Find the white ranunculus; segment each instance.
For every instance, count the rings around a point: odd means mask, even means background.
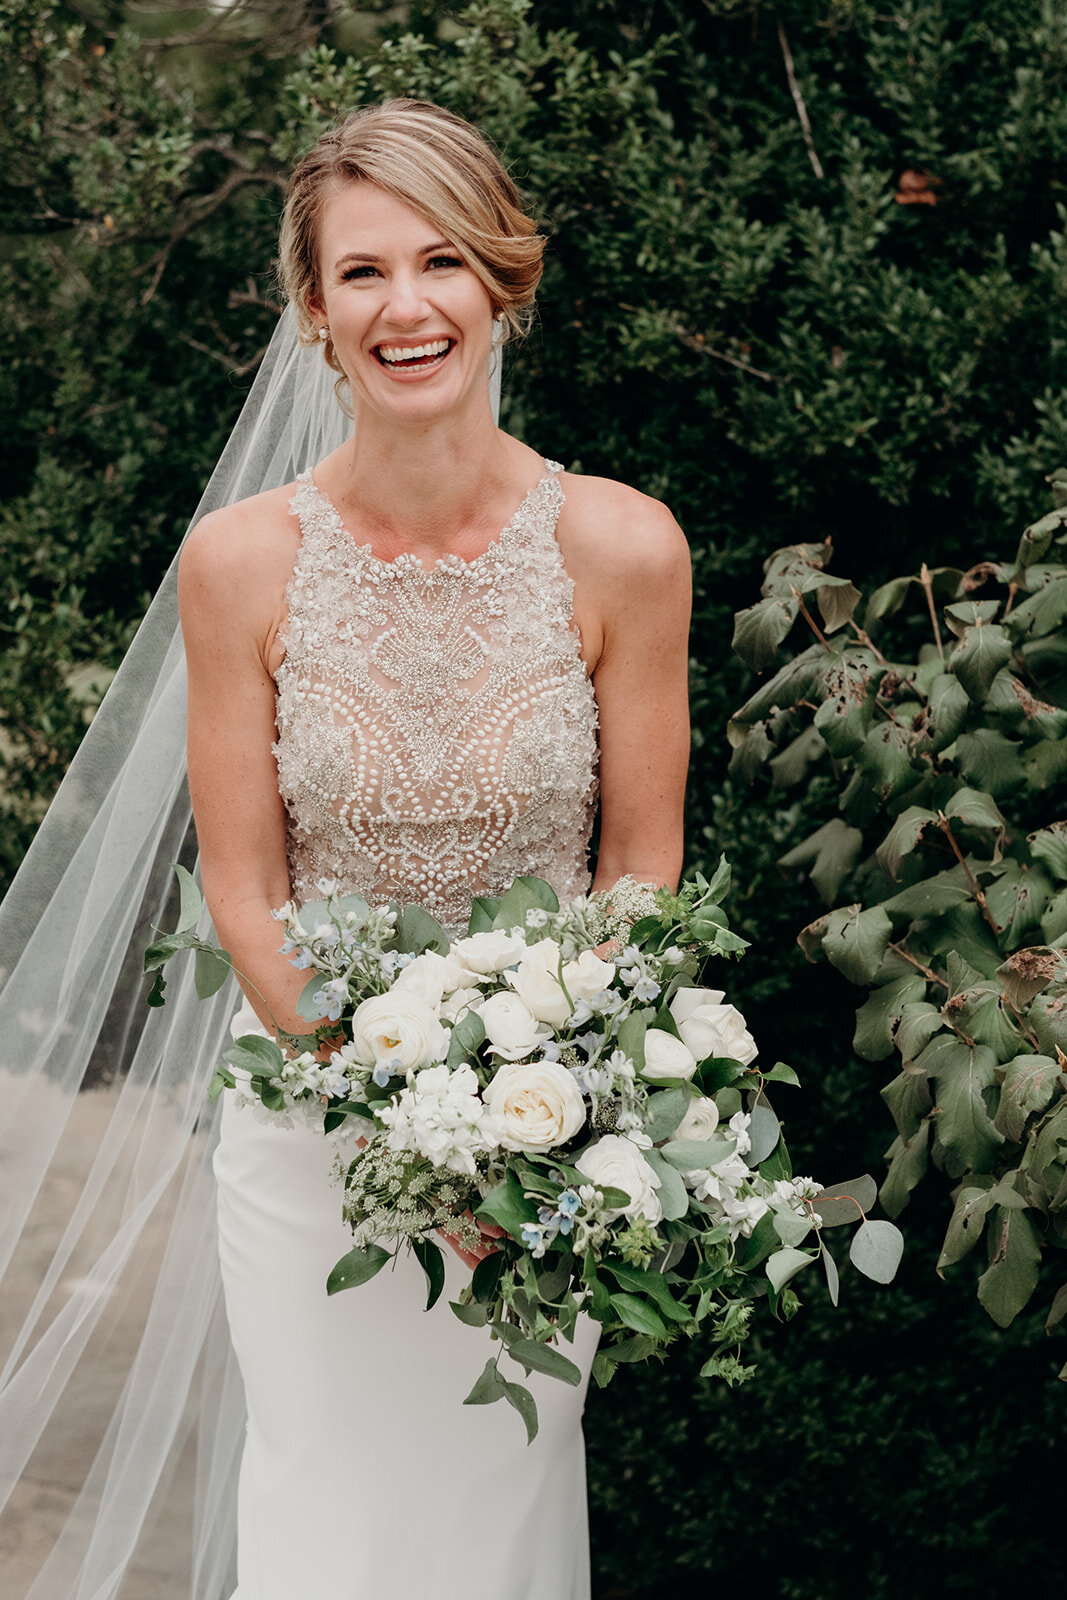
[[[662,1219],[662,1204],[656,1191],[660,1185],[660,1178],[631,1139],[615,1134],[608,1134],[584,1151],[574,1164],[578,1171],[595,1185],[602,1188],[618,1188],[630,1196],[629,1203],[620,1210],[609,1213],[614,1216],[642,1216],[653,1226]]]
[[[706,1141],[711,1138],[717,1127],[719,1119],[719,1112],[714,1100],[706,1097],[699,1097],[691,1101],[681,1121],[671,1137],[676,1140]]]
[[[434,951],[427,950],[401,969],[393,983],[393,992],[414,993],[435,1011],[440,1007],[443,997],[469,982],[470,972],[451,953],[444,957]]]
[[[731,1005],[722,1004],[723,991],[681,988],[670,1001],[670,1009],[682,1038],[698,1062],[713,1057],[728,1057],[746,1066],[755,1060],[759,1049],[747,1029],[743,1015]]]
[[[453,955],[470,971],[483,976],[501,971],[515,964],[525,955],[528,947],[521,932],[493,930],[475,934],[454,942],[452,948]]]
[[[616,976],[615,964],[600,959],[593,950],[586,950],[575,960],[565,963],[563,970],[563,981],[573,1002],[580,998],[588,1001],[596,994],[608,987]]]
[[[500,1144],[511,1150],[547,1150],[564,1143],[575,1135],[586,1119],[586,1107],[581,1093],[572,1075],[557,1062],[542,1060],[530,1063],[521,1062],[502,1064],[483,1093],[484,1102],[501,1131]]]
[[[665,1030],[652,1027],[647,1030],[644,1037],[644,1061],[643,1076],[649,1079],[690,1079],[694,1072],[697,1064],[696,1057],[684,1042]]]
[[[434,1011],[416,994],[398,993],[394,991],[367,999],[357,1007],[352,1020],[352,1041],[360,1061],[366,1066],[385,1066],[393,1074],[402,1074],[442,1060],[448,1049],[448,1036]]]
[[[568,1020],[572,1007],[559,981],[560,959],[560,947],[554,939],[544,939],[528,947],[516,971],[505,974],[507,980],[537,1020],[559,1028]]]
[[[494,1053],[510,1061],[516,1061],[528,1056],[551,1036],[551,1029],[538,1022],[517,993],[502,989],[476,1007],[485,1027],[487,1039]]]

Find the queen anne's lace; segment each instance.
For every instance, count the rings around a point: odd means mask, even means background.
[[[558,463],[546,462],[546,471],[496,541],[470,562],[451,554],[428,570],[409,552],[388,563],[354,540],[333,505],[305,472],[291,501],[303,535],[288,593],[284,661],[276,673],[279,783],[287,811],[287,842],[293,898],[299,903],[314,898],[323,877],[376,902],[392,899],[422,903],[450,930],[465,926],[473,896],[502,892],[518,874],[534,873],[550,881],[564,901],[588,889],[586,857],[597,787],[596,705],[572,623],[573,588],[554,533],[563,500]]]

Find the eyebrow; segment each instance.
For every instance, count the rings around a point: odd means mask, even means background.
[[[356,252],[347,252],[335,262],[335,271],[344,266],[351,263],[378,265],[384,258],[372,254]],[[422,248],[417,254],[424,256],[444,251],[455,251],[456,247],[448,241],[439,240]]]

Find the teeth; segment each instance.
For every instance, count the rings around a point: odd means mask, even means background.
[[[449,340],[444,339],[413,347],[395,347],[379,346],[379,354],[383,360],[391,364],[399,364],[430,356],[437,356],[445,353],[449,347]]]

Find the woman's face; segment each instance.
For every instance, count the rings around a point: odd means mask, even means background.
[[[311,308],[327,322],[338,359],[350,382],[356,410],[364,406],[399,421],[432,421],[487,393],[488,358],[492,342],[493,306],[485,287],[447,236],[406,203],[368,182],[351,182],[337,189],[327,201],[321,215],[318,242],[322,301]]]

